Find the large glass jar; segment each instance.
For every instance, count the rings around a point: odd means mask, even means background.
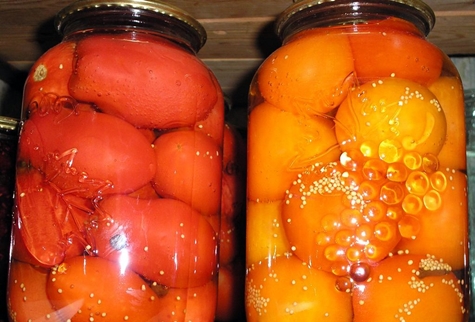
[[[468,274],[467,191],[463,89],[457,70],[448,57],[425,39],[435,21],[433,10],[420,0],[313,1],[305,0],[293,4],[279,16],[275,27],[284,44],[262,63],[251,84],[248,135],[247,244],[246,308],[248,321],[396,321],[415,322],[426,321],[449,322],[464,321],[468,315]]]
[[[11,232],[12,217],[11,215],[13,200],[14,182],[15,166],[16,148],[18,140],[18,120],[10,117],[0,116],[0,322],[8,321],[7,310],[7,304],[6,297],[8,276]]]
[[[8,297],[10,320],[15,321],[36,321],[57,318],[62,321],[213,321],[216,309],[219,229],[222,174],[222,152],[224,120],[224,99],[217,80],[195,53],[205,44],[206,34],[201,25],[182,10],[157,1],[108,1],[79,0],[58,13],[56,25],[64,40],[41,56],[32,68],[25,85],[22,123],[18,147],[15,206]]]

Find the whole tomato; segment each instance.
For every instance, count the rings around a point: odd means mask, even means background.
[[[131,39],[126,36],[101,34],[90,36],[78,42],[76,50],[77,56],[76,64],[69,85],[71,96],[80,101],[92,102],[102,111],[119,117],[138,127],[162,129],[193,125],[206,117],[217,101],[217,89],[211,72],[197,57],[172,42],[155,37],[145,36]]]
[[[150,280],[169,287],[193,287],[203,285],[212,279],[216,273],[217,265],[217,242],[216,233],[205,218],[186,204],[180,201],[171,199],[138,199],[123,195],[106,196],[98,205],[98,208],[92,218],[89,227],[90,241],[95,255],[117,262],[121,262],[126,258],[130,269]]]
[[[30,111],[41,107],[47,104],[51,94],[57,97],[62,97],[69,96],[69,92],[68,85],[69,79],[73,73],[73,69],[75,56],[76,43],[72,41],[65,41],[50,49],[39,58],[31,68],[25,83],[23,103],[25,107]]]
[[[46,293],[46,285],[48,277],[49,269],[38,267],[19,261],[13,260],[10,264],[10,275],[7,294],[9,315],[12,321],[39,321],[43,322],[50,321],[60,321],[51,304]]]
[[[25,121],[20,137],[19,146],[19,158],[44,172],[47,180],[52,182],[63,192],[74,193],[79,196],[92,197],[102,194],[131,192],[149,183],[155,173],[155,160],[153,148],[144,135],[131,125],[121,119],[105,114],[92,111],[77,110],[60,106],[43,112],[39,111],[31,114],[29,119]]]
[[[90,256],[77,256],[67,260],[50,271],[46,284],[46,292],[54,308],[58,310],[64,308],[75,308],[71,313],[62,315],[71,321],[88,322],[95,318],[105,321],[151,321],[159,312],[160,307],[156,301],[157,295],[138,274],[116,263],[102,258]]]
[[[156,191],[162,197],[178,199],[190,205],[204,215],[217,215],[220,209],[221,191],[222,177],[221,179],[222,159],[221,150],[216,141],[200,132],[188,130],[180,130],[166,133],[158,137],[153,144],[155,149],[157,169],[153,182]]]

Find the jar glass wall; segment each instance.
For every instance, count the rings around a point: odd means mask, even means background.
[[[63,320],[82,321],[163,321],[214,320],[217,299],[218,237],[220,225],[224,107],[223,95],[215,76],[195,54],[205,43],[206,33],[200,24],[182,10],[157,1],[101,1],[79,0],[57,14],[56,27],[63,36],[62,42],[48,51],[35,62],[26,81],[23,102],[23,117],[18,149],[13,235],[8,298],[10,319],[14,321],[59,317]]]
[[[289,7],[277,20],[276,29],[284,44],[268,57],[259,68],[251,84],[248,132],[247,251],[246,306],[248,321],[291,321],[295,320],[358,321],[465,321],[468,315],[468,248],[467,191],[463,87],[456,68],[447,56],[425,38],[432,28],[435,20],[432,10],[421,1],[301,1]]]

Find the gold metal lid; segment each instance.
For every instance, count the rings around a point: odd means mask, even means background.
[[[417,28],[427,36],[432,29],[435,23],[435,15],[431,7],[421,0],[366,0],[362,1],[350,0],[294,0],[295,3],[291,5],[280,14],[276,21],[275,30],[278,35],[283,39],[303,29],[312,21],[322,20],[321,27],[326,23],[338,24],[347,21],[353,21],[364,20],[364,17],[382,17],[384,14],[391,15],[407,20],[415,24]],[[312,24],[313,27],[318,26],[318,24]]]
[[[103,16],[110,15],[103,22],[103,27],[116,17],[123,23],[125,23],[124,13],[128,12],[132,13],[131,17],[126,23],[131,23],[125,27],[137,29],[147,29],[152,30],[156,22],[160,20],[165,20],[164,24],[171,30],[185,30],[187,35],[191,39],[185,39],[191,42],[191,46],[196,52],[203,47],[207,39],[206,30],[196,19],[182,9],[160,1],[148,0],[129,0],[125,1],[111,0],[78,0],[64,8],[57,14],[55,22],[56,28],[59,33],[64,35],[68,25],[80,19],[93,17],[97,20]],[[148,22],[141,21],[142,18],[148,19]],[[159,26],[157,32],[163,31]]]
[[[17,129],[18,127],[19,121],[18,119],[2,116],[0,116],[0,130],[5,131],[13,131]]]

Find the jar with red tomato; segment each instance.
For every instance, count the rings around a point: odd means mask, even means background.
[[[59,12],[55,24],[63,40],[40,57],[32,67],[25,84],[22,120],[17,159],[12,249],[8,290],[9,315],[12,321],[41,320],[54,317],[62,321],[213,321],[217,304],[218,260],[223,155],[224,107],[223,95],[216,78],[196,54],[206,42],[206,32],[200,23],[181,9],[158,1],[78,0]]]
[[[467,321],[469,306],[467,208],[467,188],[464,125],[464,98],[461,80],[451,60],[426,38],[435,23],[435,15],[431,8],[420,0],[352,1],[348,0],[324,1],[302,0],[288,7],[276,20],[276,31],[284,43],[259,66],[251,85],[249,98],[247,190],[246,313],[248,321],[332,321],[336,322],[387,321],[433,321],[444,322]]]

